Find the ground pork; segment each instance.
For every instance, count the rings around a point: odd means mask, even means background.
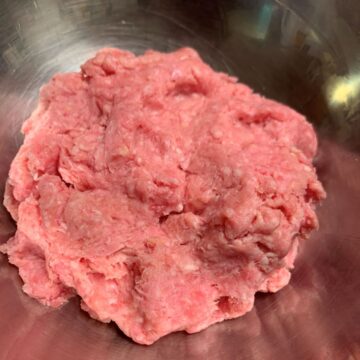
[[[19,269],[24,291],[44,304],[57,308],[77,294],[81,297],[82,308],[95,318],[105,322],[114,321],[125,334],[140,344],[150,344],[166,334],[176,331],[197,332],[217,322],[242,315],[252,308],[256,291],[275,292],[287,284],[299,244],[318,226],[314,206],[325,194],[312,164],[317,145],[315,132],[305,118],[290,108],[256,94],[232,77],[214,71],[191,49],[181,49],[170,54],[148,51],[141,57],[120,49],[103,49],[83,65],[80,72],[55,75],[41,90],[38,107],[22,127],[25,139],[11,166],[5,194],[5,205],[17,223],[17,232],[1,249]]]

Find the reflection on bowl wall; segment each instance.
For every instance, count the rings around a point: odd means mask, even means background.
[[[360,77],[359,55],[360,5],[359,1],[321,0],[314,2],[307,0],[201,0],[197,1],[159,0],[3,0],[0,9],[1,36],[0,41],[0,180],[1,197],[10,163],[22,141],[20,130],[21,124],[35,107],[39,89],[56,72],[77,71],[82,62],[103,46],[114,46],[141,53],[150,48],[166,52],[184,46],[193,46],[214,69],[232,74],[262,94],[285,103],[304,113],[317,129],[320,139],[319,153],[316,161],[319,175],[328,193],[328,198],[318,210],[321,228],[302,248],[290,285],[276,295],[258,295],[254,310],[241,318],[221,323],[195,335],[171,334],[150,347],[136,345],[123,336],[115,326],[97,323],[80,310],[76,298],[59,310],[46,308],[23,294],[17,270],[9,264],[4,256],[0,256],[0,359],[172,359],[357,359],[360,355],[360,303],[356,301],[360,291],[360,225],[358,219],[360,208]],[[6,241],[15,229],[5,209],[0,207],[0,242]]]

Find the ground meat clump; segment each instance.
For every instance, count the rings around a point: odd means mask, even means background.
[[[326,195],[311,164],[318,144],[314,130],[304,117],[288,107],[260,96],[234,78],[214,71],[202,61],[194,50],[185,48],[169,54],[150,51],[141,56],[117,49],[103,49],[83,65],[79,73],[56,74],[41,90],[39,105],[23,126],[25,140],[11,166],[5,196],[5,205],[17,223],[17,233],[1,249],[18,268],[27,294],[50,306],[60,306],[77,294],[82,298],[82,306],[91,316],[104,322],[114,321],[125,334],[140,344],[150,344],[166,334],[176,331],[197,332],[217,322],[242,315],[252,308],[256,291],[275,292],[287,284],[299,244],[318,226],[314,205]]]

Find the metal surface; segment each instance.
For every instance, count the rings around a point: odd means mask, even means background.
[[[142,359],[225,359],[308,359],[341,360],[360,359],[360,155],[360,38],[360,3],[356,0],[293,0],[272,2],[264,0],[185,1],[175,0],[0,0],[0,197],[10,162],[21,142],[19,131],[21,123],[34,108],[39,88],[54,72],[74,70],[97,49],[109,45],[129,49],[139,53],[149,48],[167,51],[183,46],[193,46],[214,68],[231,73],[260,92],[290,105],[307,115],[317,128],[320,138],[320,149],[317,163],[320,177],[328,193],[328,198],[318,210],[321,228],[302,248],[290,285],[275,295],[261,295],[257,297],[255,309],[244,317],[216,325],[194,336],[179,333],[167,336],[148,348],[128,341],[115,326],[97,323],[80,310],[76,299],[59,310],[48,309],[23,294],[17,270],[9,265],[5,257],[0,257],[0,359],[54,359]],[[0,242],[6,241],[14,229],[4,209],[0,207]]]

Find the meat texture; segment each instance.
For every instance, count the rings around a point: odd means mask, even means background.
[[[222,320],[237,317],[251,310],[256,292],[276,292],[288,283],[298,246],[319,225],[313,207],[325,194],[312,164],[317,145],[315,132],[305,118],[290,108],[262,97],[232,77],[214,71],[202,61],[194,50],[185,48],[169,54],[150,51],[141,56],[117,49],[103,49],[83,65],[79,73],[56,74],[41,90],[39,105],[23,126],[25,140],[11,166],[5,194],[5,205],[17,223],[17,233],[1,249],[19,269],[24,291],[44,304],[57,308],[77,294],[82,298],[82,306],[91,316],[104,322],[114,321],[125,334],[140,344],[150,344],[168,333],[184,330],[192,334]]]

